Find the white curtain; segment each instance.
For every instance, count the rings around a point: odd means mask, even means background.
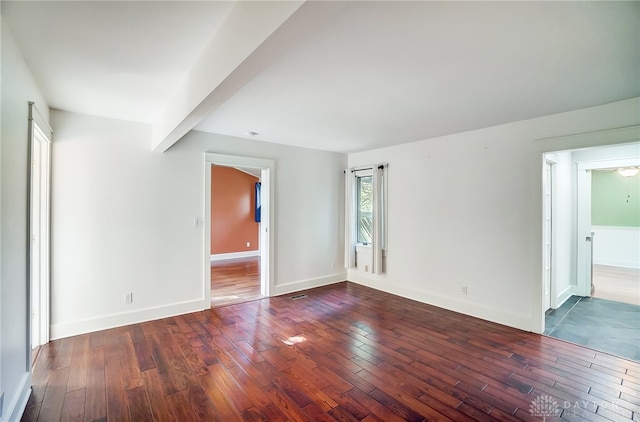
[[[356,205],[355,188],[356,179],[354,173],[347,169],[344,173],[345,181],[345,245],[344,249],[345,255],[344,260],[346,269],[355,268],[356,257],[356,253],[355,242],[356,244],[355,230],[357,226],[356,222],[355,203]]]
[[[384,202],[383,198],[384,180],[384,165],[379,165],[374,167],[373,172],[373,224],[372,247],[372,274],[383,274],[383,252],[384,246],[383,242],[384,224]]]

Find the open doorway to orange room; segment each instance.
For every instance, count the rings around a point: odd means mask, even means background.
[[[261,187],[261,170],[253,168],[233,167],[218,165],[212,165],[211,170],[211,213],[210,217],[211,289],[211,308],[253,300],[264,297],[261,291],[260,227],[261,217],[260,197]]]

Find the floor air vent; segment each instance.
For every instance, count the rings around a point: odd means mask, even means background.
[[[299,295],[290,296],[291,301],[292,300],[296,300],[305,298],[309,297],[305,294],[297,294]]]

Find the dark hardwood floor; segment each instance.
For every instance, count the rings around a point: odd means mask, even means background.
[[[300,421],[542,420],[640,420],[640,364],[556,339],[520,331],[345,282],[307,291],[308,298],[292,300],[287,297],[268,298],[54,341],[40,349],[33,373],[33,391],[23,421],[95,420],[122,421],[229,421],[233,420]]]
[[[263,297],[260,293],[260,257],[250,257],[237,259],[216,261],[212,261],[211,266],[211,304],[212,308],[258,299]]]

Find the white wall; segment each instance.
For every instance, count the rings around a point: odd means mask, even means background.
[[[18,420],[26,404],[31,384],[29,368],[30,362],[30,351],[28,329],[29,318],[27,290],[28,281],[27,276],[27,175],[29,170],[28,155],[28,101],[33,101],[47,120],[49,110],[32,75],[5,24],[1,24],[2,115],[1,120],[1,184],[0,273],[1,289],[0,298],[0,391],[5,392],[3,412],[0,421]]]
[[[275,294],[281,294],[346,278],[343,261],[344,227],[344,184],[343,171],[346,167],[346,155],[217,135],[192,130],[175,146],[167,152],[193,155],[203,151],[224,154],[272,159],[276,161],[275,175],[271,182],[275,188],[275,251]]]
[[[592,230],[595,234],[593,248],[593,263],[603,265],[640,269],[640,228],[636,227],[593,226]]]
[[[202,226],[194,227],[194,217],[204,218],[204,151],[275,159],[275,283],[276,293],[346,279],[342,266],[342,170],[346,164],[346,155],[321,152],[195,132],[190,133],[174,147],[162,154],[150,152],[151,132],[149,126],[53,110],[51,115],[54,126],[52,212],[52,337],[57,338],[160,317],[202,309],[204,298],[204,232]],[[124,294],[133,293],[133,304],[124,304]]]
[[[349,167],[388,161],[388,240],[387,275],[364,277],[351,269],[348,278],[366,285],[514,327],[540,332],[544,321],[541,312],[542,152],[570,149],[600,142],[590,138],[586,141],[571,138],[537,141],[541,139],[636,125],[640,122],[639,112],[640,100],[636,98],[606,105],[365,152],[349,154]],[[461,294],[462,285],[468,286],[468,295]]]

